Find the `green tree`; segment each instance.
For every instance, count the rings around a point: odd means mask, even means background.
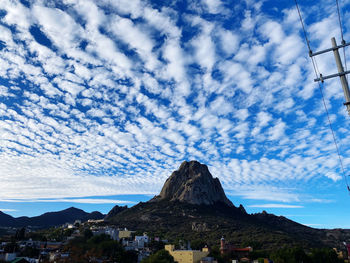
[[[161,241],[156,241],[152,240],[146,245],[154,252],[155,252],[164,248],[165,243]]]
[[[21,241],[19,240],[24,240],[25,238],[25,232],[26,230],[23,226],[22,228],[17,230],[15,235],[15,239]]]
[[[299,247],[294,247],[296,248],[283,248],[276,251],[272,252],[270,256],[271,258],[274,262],[283,263],[302,263],[300,262],[307,263],[312,263],[311,259],[307,256],[303,249]],[[325,261],[320,261],[321,262],[325,263],[323,262]]]
[[[20,254],[21,256],[26,257],[35,258],[39,257],[40,251],[39,249],[27,246],[20,252]]]
[[[327,248],[320,248],[318,249],[313,249],[310,256],[312,260],[313,263],[319,262],[326,263],[343,263],[344,261],[345,260],[338,259],[338,257],[336,253],[333,249]]]
[[[89,229],[87,228],[85,229],[83,234],[85,239],[87,240],[91,238],[93,235],[92,231]]]
[[[19,248],[15,240],[10,241],[12,242],[6,244],[4,248],[4,252],[7,253],[11,253],[15,252],[19,250]]]
[[[221,263],[225,262],[225,261],[222,256],[220,250],[221,249],[217,246],[213,246],[213,248],[212,246],[209,254],[208,256],[211,257],[213,257],[218,260],[219,263]]]
[[[195,250],[201,250],[206,244],[206,242],[201,239],[196,239],[192,241],[191,242],[191,248]]]
[[[141,263],[175,263],[174,259],[169,253],[169,252],[163,249],[157,252],[149,257],[141,261]]]

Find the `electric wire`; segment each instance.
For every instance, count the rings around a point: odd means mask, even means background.
[[[340,11],[339,4],[338,0],[336,0],[337,11],[339,24],[340,28],[342,42],[345,42],[344,41],[343,31],[342,27],[343,28],[341,20]],[[341,43],[343,44],[345,43]]]
[[[298,12],[300,21],[303,29],[304,35],[307,45],[309,52],[310,56],[312,53],[310,46],[309,40],[308,40],[306,32],[302,18],[301,14],[297,0],[295,0],[296,7]]]
[[[339,147],[338,146],[338,142],[337,144],[335,135],[330,118],[327,106],[326,105],[325,98],[323,92],[322,86],[324,85],[324,82],[320,82],[322,83],[321,85],[318,81],[320,91],[322,95],[322,99],[324,107],[326,111],[328,121],[330,129],[332,133],[333,140],[335,145],[338,156],[338,157],[342,172],[348,191],[350,191],[350,187],[348,182],[343,163],[340,153]]]
[[[330,118],[328,109],[326,104],[324,95],[322,87],[325,84],[321,80],[322,86],[321,85],[319,81],[318,80],[318,84],[320,92],[322,96],[322,99],[323,103],[326,113],[329,125],[332,135],[334,144],[336,148],[337,153],[341,169],[342,174],[344,178],[347,188],[347,189],[350,193],[350,187],[346,176],[344,167],[337,141],[336,140],[335,133]],[[297,0],[295,0],[296,7],[298,12],[304,35],[312,62],[313,68],[317,79],[318,75],[317,71],[317,66],[316,62],[312,56],[311,57],[312,52],[305,28],[302,18],[301,14]],[[338,5],[338,0],[337,3]],[[321,74],[320,77],[321,79]]]
[[[317,71],[316,76],[317,78],[317,72],[319,77],[320,75],[320,79],[322,75],[318,67],[318,66],[317,62],[316,57],[311,57],[311,58],[315,65]]]
[[[341,20],[341,16],[340,11],[339,4],[338,0],[336,0],[337,11],[339,24],[340,28],[341,37],[342,41],[341,42],[343,46],[346,42],[344,39],[343,28],[343,26]],[[345,50],[345,45],[343,48],[343,55],[345,67],[345,71],[347,71],[347,66]],[[344,76],[347,78],[347,75]]]

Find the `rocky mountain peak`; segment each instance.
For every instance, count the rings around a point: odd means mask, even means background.
[[[180,166],[178,170],[173,172],[169,178],[166,181],[159,195],[152,199],[152,201],[163,200],[187,202],[187,203],[201,205],[201,204],[210,205],[220,202],[229,206],[233,206],[232,202],[228,200],[225,194],[218,178],[213,178],[206,165],[202,164],[197,161],[189,161],[191,162],[184,161]]]

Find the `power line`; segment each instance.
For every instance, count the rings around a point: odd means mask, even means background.
[[[302,18],[301,14],[297,0],[295,0],[296,7],[299,15],[299,17],[302,27],[304,34],[305,39],[308,47],[309,53],[312,53],[309,42],[309,40],[308,40],[305,28]]]
[[[338,0],[336,0],[337,11],[339,24],[340,28],[342,42],[345,42],[343,35],[342,23],[341,20],[340,11],[339,4]],[[346,43],[341,43],[344,44]]]
[[[350,187],[346,176],[345,171],[341,157],[340,152],[336,139],[335,135],[330,118],[328,109],[326,105],[324,94],[322,88],[323,84],[324,86],[324,82],[321,82],[322,83],[322,87],[321,85],[320,82],[318,82],[320,91],[322,95],[322,99],[324,107],[326,111],[328,121],[330,129],[332,133],[333,140],[335,145],[338,156],[339,161],[341,168],[343,176],[345,180],[346,185],[349,191],[350,191]]]
[[[323,103],[326,113],[330,129],[332,134],[334,145],[335,145],[339,161],[341,168],[342,174],[344,178],[348,190],[350,193],[350,188],[348,182],[345,172],[344,167],[340,153],[340,152],[333,128],[329,114],[329,113],[325,100],[324,94],[322,88],[324,84],[323,80],[322,82],[321,80],[322,86],[321,85],[319,81],[318,80],[318,84],[320,92],[322,96],[322,99]],[[307,35],[299,7],[297,0],[295,0],[296,7],[299,15],[299,17],[302,27],[309,52],[316,78],[318,78],[318,72],[317,74],[318,69],[317,64],[312,55],[312,51],[310,47],[310,43],[307,37]],[[339,10],[339,8],[338,8],[338,12],[340,24],[341,25],[340,15]],[[343,34],[342,29],[341,27],[341,32],[342,38],[343,40]],[[338,6],[339,7],[338,2],[338,0],[336,0],[337,2],[337,8]],[[320,78],[322,81],[322,76],[320,73]],[[345,45],[345,43],[342,44]]]
[[[340,11],[339,4],[338,0],[336,0],[337,11],[339,24],[340,28],[340,30],[342,42],[341,42],[343,46],[346,42],[345,39],[344,41],[343,26],[341,20],[341,16]],[[343,54],[345,67],[345,71],[347,71],[347,66],[345,50],[345,45],[343,48]],[[345,76],[346,78],[348,77],[346,76]]]

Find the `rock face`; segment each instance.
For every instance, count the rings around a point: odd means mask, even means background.
[[[105,218],[107,221],[110,217],[111,218],[115,216],[119,213],[127,209],[127,206],[119,206],[117,205],[113,207],[111,211],[110,209],[110,211]]]
[[[199,205],[212,205],[219,202],[224,203],[231,207],[235,206],[229,201],[225,194],[218,178],[213,178],[209,171],[207,166],[195,161],[186,162],[186,161],[181,164],[178,170],[173,172],[171,176],[166,181],[159,195],[152,199],[152,201],[164,200],[185,202],[187,203]]]

